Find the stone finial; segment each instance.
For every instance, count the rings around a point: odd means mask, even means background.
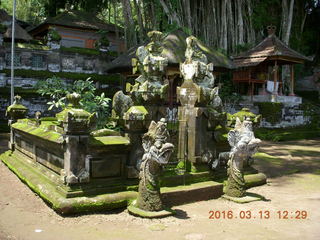
[[[268,27],[267,25],[268,36],[276,35],[275,34],[276,28],[277,27],[273,25],[269,25]]]
[[[6,113],[12,120],[16,120],[19,119],[24,118],[27,112],[28,112],[28,108],[21,104],[21,96],[17,95],[14,97],[14,101],[13,104],[8,107]]]
[[[75,92],[71,93],[73,94],[69,94],[66,96],[69,103],[69,106],[72,107],[76,108],[80,107],[80,105],[81,95]]]

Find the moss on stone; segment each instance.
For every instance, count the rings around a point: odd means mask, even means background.
[[[67,198],[63,197],[58,191],[56,185],[42,174],[32,167],[28,165],[27,161],[19,160],[10,150],[0,155],[0,159],[24,182],[35,192],[42,198],[51,205],[54,210],[62,214],[68,214],[82,212],[108,210],[114,209],[126,206],[128,202],[136,198],[138,193],[130,191],[107,194],[103,194],[95,196]]]
[[[244,175],[245,185],[247,189],[255,186],[259,186],[265,184],[267,179],[266,175],[262,173],[257,173],[259,174],[254,174]]]
[[[32,78],[46,79],[55,76],[65,79],[76,80],[85,80],[90,77],[92,81],[103,83],[115,85],[119,85],[120,83],[120,75],[118,74],[114,74],[104,75],[92,73],[92,74],[81,73],[67,72],[51,72],[46,70],[16,69],[15,72],[15,76],[25,77]],[[10,75],[10,69],[2,69],[0,73],[5,73],[6,75]]]
[[[120,132],[110,129],[108,129],[104,128],[106,129],[101,129],[91,132],[90,135],[94,137],[112,136],[120,136]]]
[[[129,108],[127,112],[128,113],[140,113],[144,115],[147,115],[148,113],[148,112],[144,106],[133,106]]]
[[[128,145],[130,144],[130,140],[128,138],[120,136],[111,136],[93,137],[91,136],[89,141],[89,145],[95,146],[112,145]]]
[[[12,128],[22,131],[27,133],[44,139],[50,141],[58,143],[62,143],[63,142],[63,138],[62,134],[59,133],[54,131],[49,130],[49,126],[54,125],[53,122],[49,121],[45,121],[38,127],[27,123],[31,120],[24,120],[26,121],[21,121],[21,120],[13,124],[12,123]]]

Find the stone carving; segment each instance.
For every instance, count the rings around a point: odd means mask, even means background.
[[[163,165],[167,164],[174,147],[173,144],[167,142],[169,135],[166,125],[165,119],[161,119],[158,123],[152,121],[149,127],[148,132],[144,134],[143,139],[143,143],[144,153],[141,164],[140,171],[139,193],[137,201],[137,207],[143,210],[148,211],[158,211],[163,210],[163,207],[161,199],[160,192],[159,176]]]
[[[85,163],[85,156],[87,149],[89,139],[89,135],[90,131],[95,127],[96,123],[96,113],[91,114],[81,108],[79,103],[81,98],[80,94],[76,93],[66,95],[69,103],[68,107],[61,112],[56,115],[59,121],[62,122],[64,133],[65,149],[64,157],[65,161],[64,168],[61,172],[61,175],[65,183],[69,185],[89,181],[89,172],[88,167]]]
[[[222,102],[218,94],[218,87],[214,87],[213,65],[208,63],[207,57],[201,50],[201,43],[193,36],[186,38],[187,48],[185,53],[186,61],[180,65],[180,70],[184,80],[183,84],[177,88],[177,95],[181,105],[179,108],[179,139],[178,158],[180,162],[178,168],[182,166],[185,168],[185,157],[191,164],[191,171],[198,171],[197,165],[210,162],[213,158],[214,147],[214,143],[210,141],[212,133],[207,129],[212,129],[223,119],[222,108]]]
[[[18,119],[24,118],[27,112],[28,112],[28,108],[21,104],[21,96],[17,95],[13,97],[15,98],[14,99],[13,104],[8,107],[6,111],[6,116],[9,116],[11,120],[15,121]]]
[[[191,36],[186,39],[187,46],[185,54],[186,59],[184,63],[180,65],[180,70],[185,80],[191,80],[198,85],[198,100],[197,100],[199,104],[204,105],[208,104],[217,94],[219,90],[215,89],[214,91],[214,84],[215,80],[212,73],[213,69],[213,63],[208,64],[207,56],[200,50],[199,45],[199,41],[193,36]]]
[[[129,95],[125,95],[122,91],[117,91],[113,97],[112,110],[112,117],[114,118],[118,118],[122,119],[124,115],[128,110],[132,105],[133,107],[133,102]]]
[[[261,139],[255,138],[252,128],[252,121],[250,118],[246,118],[241,122],[239,118],[237,118],[236,123],[234,130],[230,130],[228,134],[228,141],[231,147],[229,155],[227,175],[228,173],[228,180],[225,187],[224,191],[226,195],[233,197],[243,197],[245,194],[245,182],[243,174],[243,166],[244,162],[251,158],[254,153],[256,153],[261,143]]]
[[[160,31],[152,31],[147,34],[150,39],[150,43],[145,46],[141,46],[137,49],[136,54],[137,58],[132,58],[133,72],[134,73],[138,71],[142,74],[135,80],[136,82],[134,86],[128,85],[131,94],[135,102],[139,102],[143,101],[148,102],[156,102],[157,100],[164,99],[166,95],[168,87],[168,84],[164,84],[164,78],[166,66],[168,65],[168,60],[162,55],[163,47],[161,42],[163,35]]]

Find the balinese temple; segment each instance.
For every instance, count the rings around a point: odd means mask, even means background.
[[[169,105],[176,104],[176,87],[182,85],[182,79],[180,73],[179,64],[185,62],[186,38],[190,35],[188,35],[181,30],[176,30],[166,35],[162,41],[163,47],[163,54],[168,60],[168,65],[166,74],[166,78],[169,82],[169,100],[168,98]],[[130,49],[124,54],[115,59],[110,65],[108,69],[108,73],[119,73],[124,76],[124,80],[122,84],[124,89],[124,82],[130,82],[130,80],[134,79],[139,76],[139,73],[132,73],[132,58],[136,58],[136,51],[139,46],[137,46]],[[220,73],[229,71],[235,68],[232,62],[228,57],[221,53],[203,44],[199,40],[199,44],[198,46],[202,52],[207,56],[208,62],[213,64],[213,75],[217,77]]]
[[[233,73],[233,81],[238,87],[239,94],[252,96],[256,95],[265,95],[280,96],[285,95],[294,96],[294,64],[302,64],[306,61],[312,61],[309,58],[301,54],[290,48],[278,38],[275,35],[275,26],[270,26],[267,28],[268,32],[268,36],[256,46],[249,50],[233,58],[236,69]],[[284,65],[289,65],[289,76],[286,77],[287,81],[281,77],[281,68],[279,68]]]

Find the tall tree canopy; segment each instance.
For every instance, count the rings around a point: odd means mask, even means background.
[[[145,41],[147,32],[151,30],[157,30],[168,32],[178,28],[183,29],[186,33],[195,35],[208,45],[229,54],[233,55],[254,45],[263,39],[266,35],[266,27],[271,24],[277,26],[277,34],[283,41],[307,55],[315,55],[319,60],[320,44],[320,0],[237,0],[231,1],[221,0],[98,0],[17,0],[17,18],[35,24],[39,23],[49,16],[54,16],[67,9],[78,9],[97,13],[103,19],[124,28],[126,43],[128,47]],[[8,12],[12,12],[12,0],[1,0],[1,8],[5,8]]]

